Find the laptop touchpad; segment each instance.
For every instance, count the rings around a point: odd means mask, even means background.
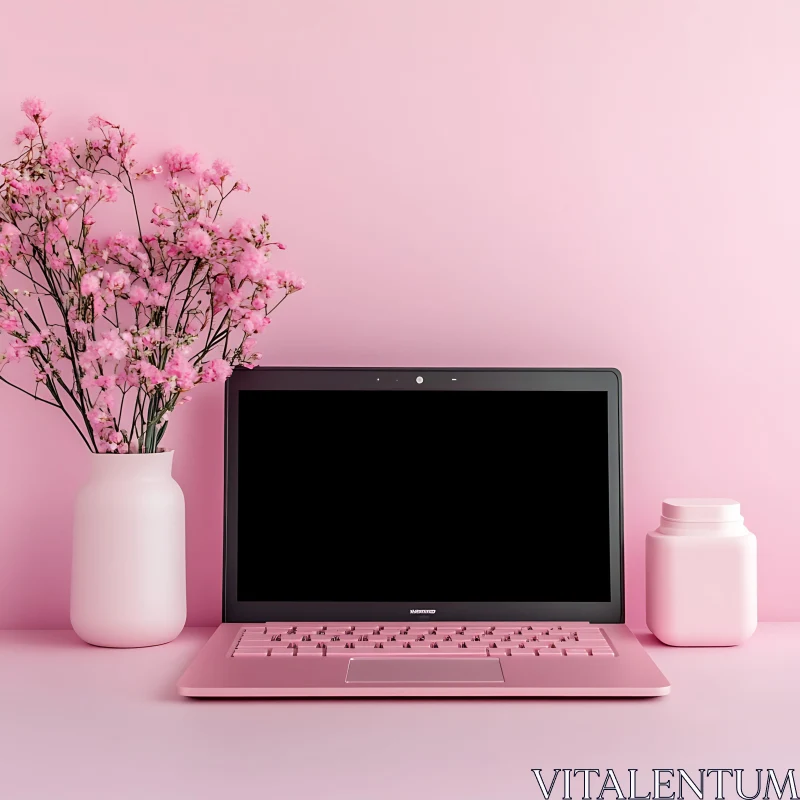
[[[493,658],[392,658],[388,657],[374,658],[354,658],[350,660],[346,683],[504,683],[504,678],[499,659]]]

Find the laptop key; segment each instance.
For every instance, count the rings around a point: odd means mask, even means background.
[[[471,655],[465,651],[453,650],[440,650],[436,648],[427,647],[416,647],[412,646],[403,650],[399,654],[403,657],[442,658],[460,658]]]
[[[324,649],[327,655],[335,655],[340,654],[344,655],[351,654],[354,652],[352,648],[348,648],[345,644],[340,645],[336,644],[327,644]]]
[[[486,654],[488,645],[485,643],[474,641],[464,643],[463,649],[469,652],[477,652],[481,653]]]

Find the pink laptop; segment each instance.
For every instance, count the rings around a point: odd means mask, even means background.
[[[260,369],[235,371],[226,386],[226,487],[223,622],[178,682],[180,694],[196,697],[427,697],[652,696],[668,694],[669,684],[624,623],[622,529],[621,375],[614,369]]]

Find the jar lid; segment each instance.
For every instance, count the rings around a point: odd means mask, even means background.
[[[742,519],[740,511],[740,503],[732,499],[720,498],[666,498],[662,504],[662,515],[665,519],[686,522],[740,522]]]

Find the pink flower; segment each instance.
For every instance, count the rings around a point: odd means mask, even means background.
[[[104,126],[111,125],[112,123],[98,115],[91,115],[88,120],[88,129],[91,130],[104,127]]]
[[[87,417],[94,431],[96,432],[107,426],[110,422],[110,418],[105,410],[97,406],[96,406],[87,413]]]
[[[229,230],[231,236],[236,238],[240,237],[244,237],[248,235],[253,227],[252,223],[239,217],[231,226]]]
[[[9,363],[18,363],[27,353],[28,348],[24,343],[14,338],[9,344],[6,350],[5,355]]]
[[[197,220],[199,226],[205,230],[219,235],[221,232],[221,226],[216,223],[210,218],[202,218],[202,217]]]
[[[31,121],[39,123],[43,122],[49,117],[51,112],[45,106],[44,101],[36,97],[31,97],[24,100],[20,108]]]
[[[227,162],[220,159],[216,159],[212,165],[212,169],[222,178],[229,176],[232,172],[231,165]]]
[[[188,252],[197,257],[204,257],[208,255],[211,250],[212,242],[211,238],[207,232],[200,228],[194,228],[184,237],[184,244]]]
[[[106,390],[112,389],[116,384],[116,380],[114,375],[98,375],[86,374],[81,381],[81,386],[85,389],[96,387]]]
[[[87,296],[95,294],[99,291],[100,283],[101,271],[94,271],[83,276],[81,280],[80,291],[82,295]]]
[[[83,222],[82,224],[87,227],[90,227],[95,224],[95,219],[93,216],[89,215],[85,215],[83,218]]]
[[[193,388],[198,378],[197,373],[185,354],[178,350],[167,363],[165,370],[165,375],[175,379],[175,383],[178,388],[183,391],[187,391]]]
[[[218,159],[213,162],[211,169],[205,170],[202,177],[204,182],[208,185],[221,186],[224,178],[230,175],[232,171],[230,165],[226,162]]]
[[[108,288],[115,293],[121,293],[126,291],[130,284],[130,274],[124,270],[118,270],[109,276],[107,283]]]
[[[168,171],[173,174],[186,170],[194,174],[199,170],[199,154],[195,153],[189,154],[184,152],[180,149],[176,149],[166,153],[164,158]]]
[[[117,404],[116,395],[104,390],[98,395],[97,404],[110,412],[113,412]]]
[[[306,285],[306,281],[303,279],[296,276],[291,272],[287,271],[278,271],[276,274],[279,287],[286,289],[288,293],[291,293],[302,290]]]
[[[94,362],[97,357],[96,345],[93,342],[89,341],[86,346],[86,350],[79,355],[78,359],[79,365],[84,372],[91,372],[94,368]]]
[[[0,239],[8,241],[15,237],[19,236],[20,232],[13,224],[9,223],[4,223],[0,228]]]
[[[97,349],[98,355],[102,358],[110,357],[116,360],[120,360],[126,356],[128,352],[128,345],[121,337],[118,329],[112,329],[104,334],[97,344]]]
[[[15,134],[14,144],[22,144],[23,141],[33,141],[38,135],[38,129],[36,126],[26,125]]]
[[[156,278],[151,281],[150,285],[153,290],[161,295],[168,296],[171,288],[171,284],[167,281],[162,278]]]
[[[258,249],[252,244],[248,243],[244,248],[236,261],[232,265],[232,273],[238,282],[248,277],[254,282],[258,282],[264,279],[267,269],[267,263],[263,252]]]
[[[135,177],[145,180],[154,180],[157,176],[163,172],[163,166],[156,164],[151,164],[145,168],[142,172],[138,173]]]
[[[241,292],[237,290],[238,291],[232,291],[226,294],[224,298],[224,306],[230,310],[240,308],[243,297]]]
[[[226,380],[232,373],[232,368],[228,362],[223,359],[214,359],[207,363],[204,367],[201,378],[202,383],[211,383],[222,380]]]
[[[46,150],[43,160],[46,164],[54,168],[67,161],[70,155],[70,151],[66,143],[56,141],[49,144]]]
[[[164,375],[156,366],[146,361],[142,360],[137,363],[138,371],[142,378],[153,384],[161,384],[164,380]]]
[[[27,338],[26,343],[28,347],[39,347],[46,341],[50,334],[49,328],[42,328],[41,331],[31,333]]]
[[[142,284],[135,284],[130,290],[128,294],[129,302],[134,305],[145,303],[149,295],[147,288]]]
[[[56,222],[56,226],[59,231],[62,235],[67,235],[69,231],[69,223],[67,219],[61,216]]]
[[[271,321],[269,317],[266,316],[264,312],[250,311],[244,316],[242,323],[242,328],[247,335],[261,333]]]
[[[108,202],[113,202],[117,201],[119,188],[117,184],[108,184],[104,181],[101,181],[99,185],[100,194],[100,198]]]

